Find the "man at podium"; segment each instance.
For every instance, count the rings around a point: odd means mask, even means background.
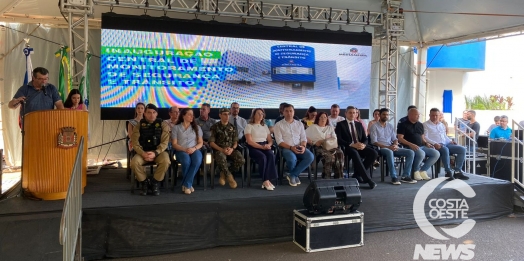
[[[55,108],[60,109],[65,109],[56,87],[53,85],[48,83],[49,78],[49,74],[48,70],[42,67],[36,67],[32,73],[32,81],[20,87],[8,105],[9,108],[14,109],[18,108],[20,104],[24,104],[23,108],[20,112],[21,116],[33,111],[44,110],[51,110]]]
[[[141,190],[140,194],[144,196],[147,195],[148,187],[151,187],[152,194],[156,196],[160,195],[159,188],[159,182],[163,180],[165,173],[169,167],[170,163],[169,155],[166,151],[169,141],[170,135],[170,128],[168,123],[163,121],[161,118],[157,118],[158,110],[156,106],[152,104],[148,104],[145,108],[144,118],[139,123],[133,130],[131,137],[131,143],[136,154],[131,161],[131,167],[141,185]],[[152,179],[148,180],[143,165],[149,162],[155,162],[157,166]]]

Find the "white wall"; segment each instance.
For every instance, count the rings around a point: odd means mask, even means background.
[[[432,108],[439,108],[442,112],[443,104],[443,94],[444,90],[452,90],[453,92],[452,118],[461,117],[462,113],[466,106],[463,92],[463,88],[465,76],[465,71],[452,70],[434,69],[432,70],[428,70],[427,75],[427,82],[426,111],[422,113],[420,121],[424,121],[428,119],[429,111]],[[447,115],[446,121],[451,122],[451,115]]]

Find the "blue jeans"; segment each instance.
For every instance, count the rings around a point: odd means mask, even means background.
[[[385,148],[380,148],[380,154],[385,158],[387,166],[389,170],[391,178],[397,178],[397,172],[394,163],[394,157],[405,157],[406,160],[404,169],[402,175],[404,177],[410,177],[414,158],[415,154],[413,150],[409,149],[400,148],[396,151],[392,151],[391,149]]]
[[[430,148],[423,146],[419,146],[419,150],[415,151],[415,156],[413,166],[413,170],[416,171],[425,171],[427,172],[435,162],[439,159],[440,155],[439,151],[435,150],[437,149]],[[423,166],[421,168],[420,166],[422,162],[427,156],[429,158],[425,161]]]
[[[305,152],[302,154],[296,154],[292,151],[288,149],[282,149],[282,155],[286,161],[287,166],[289,171],[289,175],[292,177],[297,177],[312,163],[314,159],[314,155],[313,154],[309,149],[305,149]],[[297,160],[301,160],[300,161],[297,165]]]
[[[438,151],[440,152],[440,156],[444,165],[445,171],[447,172],[451,172],[450,161],[450,159],[449,155],[451,154],[455,154],[457,155],[455,161],[455,170],[459,171],[461,170],[465,160],[466,152],[466,148],[462,146],[453,144],[452,143],[448,143],[447,145],[441,147]]]
[[[197,150],[190,155],[183,151],[176,151],[175,153],[177,162],[181,163],[182,169],[182,173],[183,177],[182,182],[182,186],[185,186],[187,188],[191,188],[193,183],[194,178],[202,162],[202,154],[200,150]]]

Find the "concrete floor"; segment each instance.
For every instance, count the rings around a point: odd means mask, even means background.
[[[234,261],[238,260],[261,261],[274,261],[278,260],[295,261],[360,260],[358,261],[377,260],[397,261],[410,260],[423,260],[422,258],[414,259],[415,244],[461,244],[466,243],[475,245],[473,261],[511,261],[524,260],[524,213],[519,213],[501,219],[477,223],[471,231],[460,239],[445,241],[436,240],[431,238],[418,229],[413,229],[364,234],[364,241],[365,245],[361,247],[313,253],[306,253],[292,242],[286,242],[270,244],[223,247],[167,255],[135,258],[111,259],[120,261],[155,260],[161,261],[174,260],[178,261],[191,260],[215,260]],[[450,257],[436,260],[454,260]],[[385,217],[384,222],[388,222]]]

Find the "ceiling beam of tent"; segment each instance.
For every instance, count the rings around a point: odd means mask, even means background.
[[[170,0],[166,1],[154,0],[92,0],[95,5],[100,6],[109,6],[113,11],[113,8],[130,8],[134,9],[162,11],[166,14],[169,12],[188,13],[198,15],[229,17],[237,17],[246,19],[267,20],[274,20],[286,22],[302,22],[322,24],[348,25],[353,26],[382,26],[382,13],[378,12],[344,9],[340,9],[329,7],[314,7],[307,5],[284,4],[272,3],[262,1],[238,0]]]
[[[501,29],[475,33],[457,37],[439,40],[430,41],[426,42],[426,46],[443,45],[456,45],[482,41],[498,39],[514,36],[523,35],[524,33],[524,25],[517,25],[519,26],[514,26]]]
[[[68,22],[61,16],[58,17],[54,16],[32,15],[23,14],[17,13],[5,13],[2,15],[0,15],[0,22],[15,23],[38,24],[44,25],[48,27],[61,28],[68,28]],[[87,20],[89,20],[89,29],[101,29],[101,20],[92,18]]]
[[[1,15],[8,12],[12,10],[22,2],[24,0],[16,0],[8,4],[2,9],[0,11],[0,15]]]
[[[414,10],[413,14],[415,25],[416,30],[418,39],[419,47],[423,47],[423,37],[422,37],[419,23],[417,11],[414,1],[415,0],[411,0],[411,5],[413,12]]]

